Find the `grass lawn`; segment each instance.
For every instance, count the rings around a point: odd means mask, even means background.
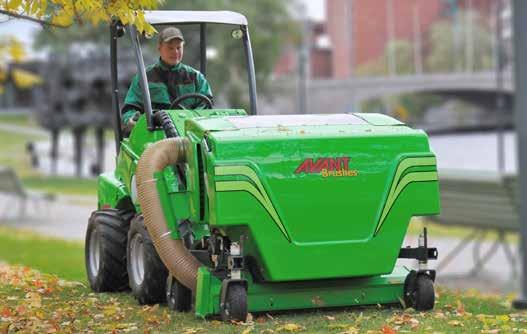
[[[483,295],[475,291],[463,293],[438,288],[435,308],[432,312],[419,313],[410,309],[404,310],[398,306],[388,307],[375,306],[256,314],[245,324],[228,324],[219,322],[217,318],[202,320],[189,313],[184,314],[171,312],[163,305],[139,306],[128,293],[92,293],[86,285],[82,244],[42,238],[30,233],[0,227],[0,261],[23,266],[0,265],[0,333],[11,333],[19,330],[38,333],[75,333],[92,331],[98,333],[166,333],[170,332],[190,334],[201,333],[286,333],[290,332],[313,333],[405,333],[527,333],[527,314],[511,309],[509,299],[497,296]],[[31,268],[39,268],[39,273]]]
[[[93,178],[89,179],[81,178],[69,177],[49,176],[49,177],[38,175],[33,176],[27,176],[22,179],[24,185],[30,189],[64,195],[72,195],[95,196],[97,195],[97,180]]]
[[[418,217],[413,219],[412,219],[409,225],[407,233],[413,235],[418,235],[422,233],[423,227],[427,227],[428,233],[428,237],[432,244],[434,239],[441,238],[463,238],[474,232],[473,228],[458,226],[450,226],[432,222],[423,217]],[[518,243],[519,239],[518,233],[507,233],[505,239],[510,243]],[[498,234],[494,231],[489,230],[483,238],[484,240],[493,241],[498,237]]]
[[[32,267],[46,273],[58,275],[64,279],[87,283],[84,267],[84,248],[82,243],[78,242],[73,242],[56,239],[46,238],[33,233],[19,230],[14,228],[0,227],[0,261],[4,261],[13,264],[18,264]]]
[[[20,126],[31,127],[35,128],[38,127],[37,120],[36,122],[35,118],[28,114],[14,114],[0,113],[0,124],[6,124]]]

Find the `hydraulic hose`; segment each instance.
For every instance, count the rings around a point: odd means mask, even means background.
[[[154,245],[161,259],[172,275],[186,287],[194,291],[196,286],[197,272],[200,265],[199,261],[186,249],[182,240],[173,240],[170,235],[157,190],[154,173],[159,172],[168,166],[183,162],[186,160],[186,148],[189,142],[184,138],[179,137],[165,139],[154,143],[144,151],[139,160],[136,172],[137,184],[138,198],[143,214],[146,227],[154,243]]]

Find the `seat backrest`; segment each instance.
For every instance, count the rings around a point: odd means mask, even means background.
[[[517,193],[514,176],[504,176],[494,172],[448,171],[439,172],[441,202],[441,214],[434,219],[442,224],[474,227],[507,230],[519,230],[519,220],[517,202]]]
[[[20,180],[14,171],[11,167],[0,167],[0,192],[5,193],[13,194],[24,198],[27,194]]]

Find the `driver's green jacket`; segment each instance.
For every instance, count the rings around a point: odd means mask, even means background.
[[[212,100],[212,92],[209,84],[202,73],[195,69],[187,65],[181,63],[171,66],[159,59],[157,62],[146,67],[146,72],[151,101],[153,110],[169,108],[172,101],[185,94],[194,93],[199,93],[207,96]],[[125,99],[122,111],[122,120],[123,124],[127,124],[129,119],[135,115],[138,111],[143,112],[143,96],[138,73],[133,78]],[[181,103],[185,108],[194,109],[201,106],[199,99],[188,98]]]

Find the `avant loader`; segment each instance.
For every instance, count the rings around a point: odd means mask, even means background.
[[[385,115],[361,113],[257,116],[255,73],[246,17],[234,12],[153,11],[145,14],[148,22],[155,25],[198,25],[200,33],[201,72],[206,72],[206,27],[217,24],[232,26],[232,39],[239,40],[244,51],[251,109],[215,109],[189,110],[182,108],[181,102],[187,98],[203,99],[199,94],[184,95],[175,100],[169,110],[152,110],[138,32],[133,27],[114,22],[111,26],[111,49],[117,155],[115,171],[99,175],[98,183],[98,207],[89,220],[86,238],[86,267],[91,288],[97,292],[130,290],[140,304],[165,303],[174,311],[191,311],[201,317],[220,315],[225,320],[245,320],[248,312],[396,303],[419,310],[433,309],[435,272],[427,268],[428,260],[437,258],[437,249],[428,247],[425,230],[416,247],[401,248],[410,219],[414,216],[439,214],[439,196],[436,158],[430,149],[427,135]],[[131,36],[140,82],[143,89],[145,110],[128,136],[124,137],[120,127],[117,62],[117,40],[126,34]],[[418,259],[419,268],[415,270],[395,265],[398,258]]]

